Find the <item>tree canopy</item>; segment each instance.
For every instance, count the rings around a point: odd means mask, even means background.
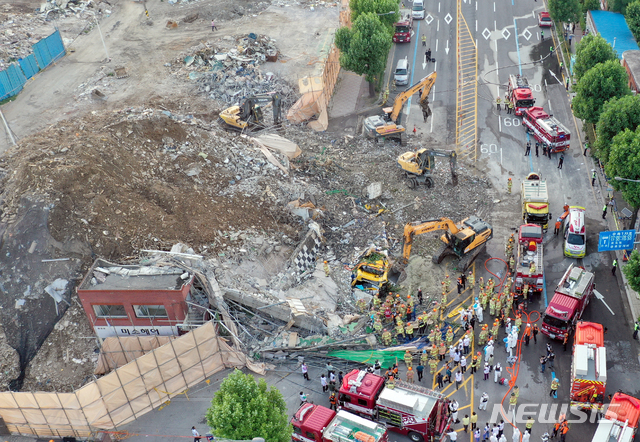
[[[626,265],[621,269],[626,277],[629,284],[634,291],[640,292],[640,253],[634,249],[628,260]]]
[[[631,180],[640,180],[640,127],[633,131],[626,129],[615,136],[612,141],[609,156],[609,160],[605,166],[605,171],[608,177],[619,177]],[[625,200],[635,208],[640,208],[640,183],[611,179],[610,182],[615,189],[621,192]]]
[[[616,52],[606,40],[598,34],[588,34],[582,38],[576,49],[576,57],[574,65],[574,74],[578,82],[586,72],[597,64],[605,62],[609,60],[616,60],[617,56]]]
[[[549,12],[552,19],[557,22],[579,22],[581,7],[579,0],[548,0],[548,6]]]
[[[207,423],[213,435],[217,437],[235,440],[250,440],[256,437],[262,437],[267,442],[290,442],[292,430],[288,417],[286,404],[279,390],[273,387],[268,389],[265,380],[261,378],[258,383],[252,375],[246,375],[237,369],[224,379],[212,400],[212,404],[205,414]]]
[[[399,5],[397,0],[350,0],[349,5],[351,12],[351,19],[353,23],[361,14],[368,13],[375,13],[379,19],[388,29],[393,30],[393,24],[400,20]],[[394,12],[394,14],[387,14],[390,12]]]
[[[574,114],[588,123],[596,124],[603,109],[604,103],[613,98],[620,97],[630,94],[630,90],[628,84],[628,77],[625,69],[616,59],[598,64],[586,72],[576,85],[576,95],[573,101],[573,106]]]
[[[379,75],[383,74],[386,67],[387,56],[392,44],[392,39],[390,34],[374,12],[362,13],[354,20],[351,28],[342,27],[336,32],[335,43],[341,52],[340,59],[340,66],[359,75],[365,75],[367,81],[372,84]]]
[[[600,4],[599,0],[583,0],[582,5],[582,11],[584,15],[588,12],[586,11],[595,10],[599,10],[600,8]]]
[[[628,25],[632,33],[637,41],[640,41],[640,0],[636,0],[628,5],[626,9],[625,18]]]
[[[597,141],[592,151],[594,156],[607,163],[613,137],[627,128],[634,132],[640,124],[640,96],[628,95],[620,98],[614,98],[608,101],[604,106],[596,127]]]

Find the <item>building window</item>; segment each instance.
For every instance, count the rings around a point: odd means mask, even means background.
[[[97,317],[102,318],[120,318],[124,317],[124,318],[128,317],[126,313],[124,305],[93,305],[94,311]]]
[[[168,315],[164,305],[133,305],[135,313],[137,318],[168,318]]]

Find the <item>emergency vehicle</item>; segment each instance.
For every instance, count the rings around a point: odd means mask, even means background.
[[[586,254],[586,243],[587,239],[586,235],[585,218],[586,209],[584,207],[576,206],[571,206],[568,211],[568,215],[564,220],[563,234],[564,236],[564,255],[573,258],[583,258]]]
[[[528,224],[539,224],[545,232],[548,228],[548,225],[552,215],[549,209],[549,198],[546,180],[543,180],[540,174],[532,171],[521,183],[521,190],[522,212],[523,221]]]
[[[552,153],[562,152],[566,150],[570,147],[570,132],[564,125],[555,118],[547,114],[542,107],[533,106],[524,110],[523,117],[523,125],[527,131],[533,135],[538,142],[545,143],[550,148]]]
[[[520,227],[518,233],[518,242],[516,256],[514,290],[516,292],[521,293],[524,286],[528,284],[529,294],[542,293],[544,282],[543,253],[543,235],[542,226],[535,224],[525,224]]]
[[[613,395],[611,402],[607,408],[604,418],[599,420],[598,426],[591,442],[632,442],[636,433],[640,416],[640,400],[620,392],[618,392]]]
[[[394,24],[394,28],[393,43],[405,43],[411,42],[411,35],[413,23],[413,19],[410,13],[406,13],[406,18],[400,18],[402,19]],[[401,13],[401,17],[405,17],[405,15]]]
[[[522,116],[522,115],[526,108],[532,107],[535,103],[530,86],[529,86],[527,78],[520,75],[509,75],[508,92],[508,96],[514,107],[514,111],[517,116]]]
[[[339,399],[343,408],[383,424],[390,430],[406,435],[414,442],[432,441],[441,437],[449,424],[448,409],[449,402],[443,394],[411,383],[396,381],[393,388],[385,387],[385,378],[363,370],[356,369],[344,376],[340,391]]]
[[[322,406],[306,403],[301,405],[291,421],[293,427],[292,442],[388,442],[388,433],[384,426],[342,410],[337,412]]]
[[[563,340],[565,336],[581,317],[586,307],[593,296],[593,292],[595,288],[595,275],[581,267],[571,264],[565,273],[556,288],[553,296],[547,307],[543,316],[541,329],[542,333],[553,339]]]
[[[606,359],[606,349],[604,345],[604,328],[601,324],[579,321],[576,326],[571,372],[570,406],[583,410],[591,410],[601,414],[603,406],[607,378]]]

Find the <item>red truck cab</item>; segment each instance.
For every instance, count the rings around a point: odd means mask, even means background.
[[[547,307],[543,316],[541,329],[542,333],[553,339],[563,340],[565,336],[576,324],[581,317],[593,294],[595,287],[595,276],[594,274],[572,264],[567,270],[556,288],[553,296]]]
[[[293,427],[292,442],[388,442],[388,433],[384,426],[342,410],[335,412],[322,406],[305,403],[298,409],[291,422]]]
[[[394,28],[393,43],[407,43],[411,42],[412,22],[413,20],[410,15],[408,17],[394,24]]]
[[[535,100],[532,93],[531,87],[529,86],[527,78],[520,75],[509,75],[508,92],[508,96],[514,107],[514,113],[518,116],[522,116],[525,110],[535,104]]]
[[[340,391],[340,398],[343,408],[364,416],[385,425],[389,430],[406,435],[414,442],[430,441],[443,435],[449,423],[448,411],[448,401],[443,394],[417,385],[396,380],[394,388],[387,388],[383,377],[361,370],[354,370],[344,376]]]

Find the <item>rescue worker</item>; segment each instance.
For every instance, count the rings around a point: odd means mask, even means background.
[[[451,283],[450,278],[448,274],[446,274],[445,277],[444,284],[446,292],[447,294],[450,290],[450,285]]]
[[[445,342],[441,342],[439,347],[438,348],[438,359],[441,361],[445,360],[446,356],[446,347],[444,343]]]
[[[501,98],[498,96],[496,100],[497,110],[500,111],[501,109]]]
[[[509,260],[509,271],[513,273],[515,268],[515,260],[513,256],[514,255],[512,255]]]
[[[475,282],[475,278],[473,272],[474,271],[469,271],[469,276],[467,277],[467,281],[469,284],[470,289],[474,288]]]
[[[326,276],[328,277],[330,273],[330,271],[329,266],[327,261],[325,259],[324,264],[324,271]]]
[[[390,332],[385,329],[384,329],[381,337],[384,345],[386,346],[390,346],[391,345],[392,337]]]
[[[483,277],[480,277],[479,280],[479,290],[482,291],[484,290],[484,281]]]
[[[379,318],[376,318],[375,322],[374,323],[374,331],[377,333],[381,333],[382,329],[383,329],[382,324]]]
[[[422,354],[420,356],[420,361],[422,365],[426,365],[428,363],[429,357],[426,350],[423,350]]]
[[[565,420],[562,424],[560,429],[561,441],[561,442],[565,442],[566,438],[566,434],[567,434],[569,430],[569,426],[567,421]]]
[[[427,39],[426,35],[422,35],[421,39],[422,43],[422,46],[426,46],[426,41]]]
[[[530,341],[531,333],[531,324],[528,323],[525,328],[524,333],[525,345],[528,346]]]
[[[492,338],[493,340],[497,340],[500,324],[498,319],[495,319],[493,325],[491,332],[492,334]]]
[[[517,405],[517,401],[518,399],[515,394],[515,393],[512,392],[509,401],[509,413],[512,413],[515,409]]]
[[[513,102],[509,101],[508,104],[508,113],[511,114],[514,112],[514,106]]]
[[[453,339],[453,332],[451,327],[449,327],[446,334],[446,343],[447,347],[451,347]]]
[[[435,359],[431,359],[429,360],[430,374],[435,374],[437,370],[438,361]]]
[[[386,387],[391,388],[389,389],[394,389],[395,387],[395,378],[392,374],[387,381],[386,383]]]
[[[480,296],[480,300],[483,310],[487,310],[487,305],[489,301],[489,297],[487,292],[485,290],[481,290]]]
[[[404,361],[407,367],[412,367],[412,363],[413,357],[410,351],[408,350],[406,350],[404,356]]]
[[[530,275],[534,275],[536,271],[536,267],[535,262],[531,262],[529,269],[529,271]]]
[[[518,333],[519,333],[522,323],[522,315],[519,313],[516,314],[515,325]]]
[[[510,194],[512,193],[512,178],[510,177],[508,178],[507,189],[507,193]]]
[[[483,324],[481,331],[479,335],[479,345],[483,345],[487,342],[488,334],[488,329],[487,331],[488,326],[485,324]]]
[[[406,379],[407,377],[407,382],[413,383],[414,381],[414,373],[412,367],[409,367],[407,372]]]
[[[433,359],[437,359],[438,357],[438,347],[433,342],[430,353],[430,357]]]
[[[562,220],[561,218],[557,218],[556,223],[555,221],[554,231],[554,235],[558,235],[558,234],[560,231]]]
[[[405,331],[401,321],[400,320],[398,324],[396,327],[396,338],[399,339],[400,337],[404,338],[405,336]]]
[[[436,339],[436,331],[433,327],[428,334],[428,339],[429,343],[434,344],[434,343]],[[433,323],[433,320],[432,320],[430,325],[434,324]]]
[[[494,295],[490,300],[489,303],[489,311],[491,316],[495,316],[496,312],[496,299]]]
[[[337,399],[335,391],[330,394],[329,402],[330,400],[330,409],[337,411]]]
[[[413,323],[408,322],[405,328],[405,332],[408,339],[411,340],[413,339],[414,328],[412,324]]]
[[[470,367],[470,373],[473,374],[476,372],[479,366],[478,356],[474,355],[471,362]]]
[[[554,378],[551,384],[550,396],[555,397],[557,397],[557,390],[559,386],[559,382],[558,378]]]

